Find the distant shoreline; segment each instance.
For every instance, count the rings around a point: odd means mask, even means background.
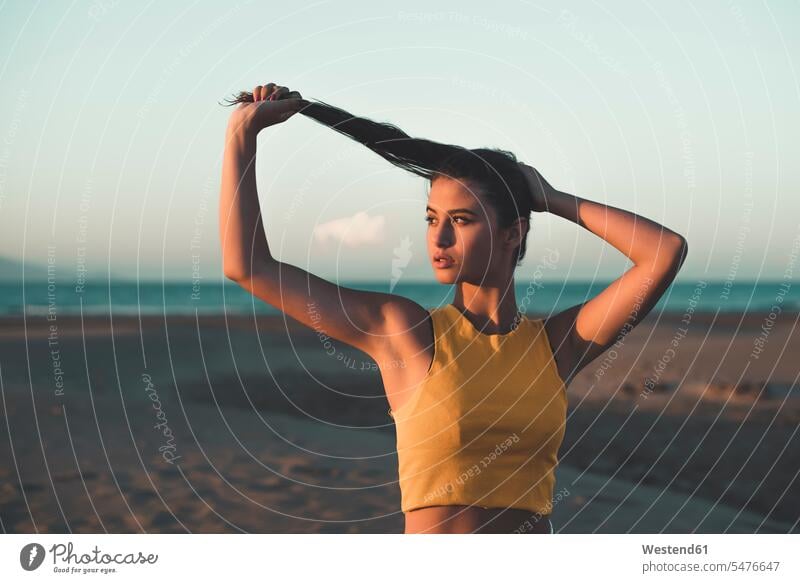
[[[290,317],[279,313],[257,313],[236,311],[209,311],[204,309],[179,311],[155,312],[149,309],[143,310],[140,315],[135,309],[127,310],[104,311],[100,313],[87,310],[81,318],[80,313],[58,310],[56,317],[58,321],[70,324],[83,320],[88,321],[114,320],[125,321],[162,322],[165,317],[174,322],[194,322],[197,317],[223,320],[244,319],[251,321],[254,317],[260,322],[293,321]],[[769,315],[770,311],[762,309],[744,312],[740,310],[721,310],[715,319],[718,324],[730,324],[736,322],[751,325],[759,322]],[[46,313],[20,313],[0,314],[0,327],[21,323],[27,319],[28,323],[47,320]],[[654,309],[646,316],[645,321],[658,321],[664,323],[679,322],[684,315],[675,311],[659,311]],[[711,323],[714,319],[716,311],[696,310],[693,314],[693,319],[699,323]],[[798,319],[800,311],[784,309],[780,314],[781,319]],[[525,316],[535,319],[548,317],[548,313],[528,311]]]

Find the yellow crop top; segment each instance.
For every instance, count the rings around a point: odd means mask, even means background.
[[[426,377],[413,391],[411,397],[396,411],[388,410],[396,425],[401,511],[406,512],[427,506],[472,505],[487,508],[520,508],[548,515],[551,509],[558,450],[564,436],[567,406],[566,387],[558,373],[543,321],[522,317],[518,326],[509,333],[490,335],[479,332],[457,307],[451,304],[430,310],[435,340],[433,359]]]

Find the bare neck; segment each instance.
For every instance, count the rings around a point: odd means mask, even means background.
[[[478,328],[489,334],[500,333],[505,333],[512,328],[516,319],[518,310],[515,294],[513,276],[510,281],[500,286],[488,285],[484,284],[479,286],[464,282],[457,284],[453,304],[457,308]]]

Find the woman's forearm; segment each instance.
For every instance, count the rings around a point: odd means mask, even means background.
[[[546,205],[549,212],[576,223],[603,239],[628,257],[636,264],[668,264],[673,262],[675,255],[684,244],[683,237],[667,228],[649,219],[628,211],[588,200],[554,189],[547,194]]]
[[[256,133],[239,127],[232,123],[227,128],[222,171],[219,219],[223,261],[223,270],[226,277],[236,280],[246,277],[256,267],[272,260],[264,231],[257,191],[255,166],[256,156]]]

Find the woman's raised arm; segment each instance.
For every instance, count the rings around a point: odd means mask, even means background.
[[[408,299],[391,294],[362,291],[336,285],[299,268],[276,260],[271,254],[264,229],[256,185],[256,135],[262,129],[289,119],[302,105],[304,100],[281,97],[294,94],[287,89],[270,85],[254,89],[255,102],[244,104],[232,113],[228,126],[222,172],[219,218],[224,275],[254,295],[305,325],[358,348],[378,360],[383,356],[389,329],[397,330],[397,318],[410,315],[424,317],[424,309]]]
[[[302,105],[302,99],[286,99],[281,97],[289,94],[288,88],[279,87],[272,83],[257,87],[253,91],[253,102],[243,103],[231,114],[226,131],[221,183],[220,210],[220,237],[222,246],[223,272],[227,278],[237,281],[243,279],[254,270],[273,262],[264,231],[257,194],[255,170],[257,135],[262,129],[283,122],[293,115]]]
[[[593,299],[567,309],[547,319],[545,326],[554,350],[559,371],[566,382],[570,382],[577,372],[609,348],[620,335],[625,335],[642,320],[658,301],[677,274],[686,256],[688,247],[685,237],[651,220],[628,211],[591,201],[556,190],[533,168],[522,164],[534,194],[534,211],[553,213],[577,224],[603,239],[625,255],[635,264]]]

